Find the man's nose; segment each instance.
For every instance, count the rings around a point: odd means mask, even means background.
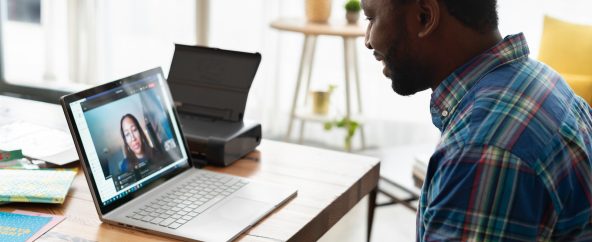
[[[368,31],[365,36],[365,46],[369,49],[373,49],[373,48],[370,42],[370,37]]]

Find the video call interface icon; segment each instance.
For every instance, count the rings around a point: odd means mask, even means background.
[[[103,205],[106,205],[111,203],[115,201],[128,195],[129,194],[134,192],[142,188],[142,184],[138,184],[138,185],[132,187],[111,198],[104,202],[103,201]]]

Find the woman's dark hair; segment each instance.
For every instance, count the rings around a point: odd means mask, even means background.
[[[149,160],[153,157],[154,153],[153,148],[148,144],[148,140],[144,132],[137,119],[133,115],[128,113],[123,116],[120,121],[120,131],[122,139],[124,142],[124,148],[125,156],[132,166],[134,167],[138,164],[138,160],[134,153],[131,150],[131,149],[127,143],[123,129],[122,125],[124,119],[129,118],[135,125],[139,132],[140,136],[141,143],[142,149],[144,153],[144,157]]]

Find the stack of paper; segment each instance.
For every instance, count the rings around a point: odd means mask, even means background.
[[[71,184],[77,172],[75,169],[43,169],[35,170],[13,169],[0,169],[0,202],[24,202],[47,203],[63,203],[68,192]]]
[[[25,121],[17,121],[6,124],[0,126],[0,150],[14,150],[21,149],[24,155],[31,158],[42,160],[58,165],[63,165],[69,163],[78,159],[71,135],[66,131],[59,129],[51,128]]]

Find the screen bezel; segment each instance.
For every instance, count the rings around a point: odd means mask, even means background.
[[[182,131],[179,118],[167,83],[162,73],[162,69],[158,67],[127,77],[114,81],[92,88],[76,93],[64,96],[60,100],[63,109],[79,156],[87,181],[90,186],[94,201],[98,209],[99,214],[103,215],[119,207],[129,201],[153,189],[163,182],[187,170],[192,168],[191,156],[186,139]],[[165,98],[169,99],[175,120],[170,122],[178,127],[181,138],[182,146],[187,156],[187,164],[177,170],[162,175],[157,179],[151,181],[149,185],[144,186],[109,204],[103,205],[93,175],[91,171],[89,162],[76,125],[70,105],[70,103],[102,93],[120,87],[124,85],[133,83],[155,74],[162,76],[158,84],[163,85],[165,92]]]

